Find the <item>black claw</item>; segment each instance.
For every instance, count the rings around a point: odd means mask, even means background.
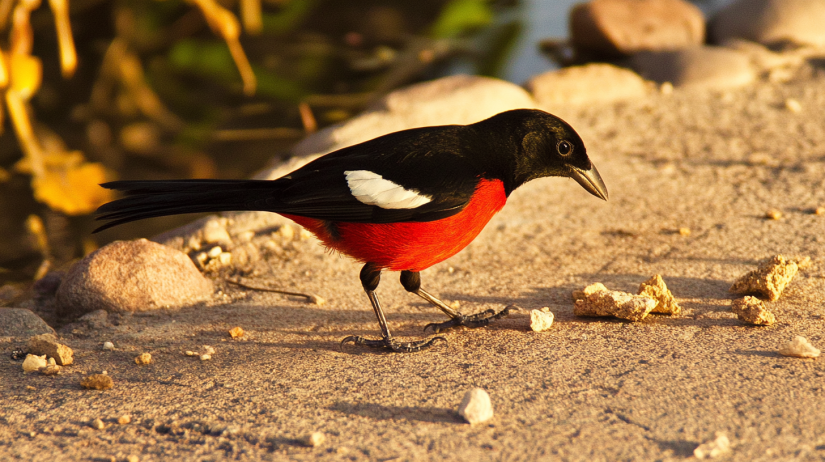
[[[405,343],[397,342],[391,339],[383,339],[377,340],[369,339],[359,336],[348,336],[341,341],[340,347],[342,352],[346,343],[351,342],[354,344],[367,346],[373,348],[382,348],[389,349],[395,352],[409,353],[416,352],[426,349],[432,346],[439,340],[443,341],[446,345],[447,341],[444,337],[439,336],[415,342],[407,342]]]
[[[491,309],[486,310],[482,312],[467,316],[463,315],[445,322],[439,323],[431,323],[426,325],[424,329],[425,333],[431,327],[435,333],[439,333],[444,330],[459,326],[463,326],[469,328],[474,328],[485,327],[493,320],[499,319],[508,315],[511,310],[516,309],[514,306],[509,306],[497,313]]]

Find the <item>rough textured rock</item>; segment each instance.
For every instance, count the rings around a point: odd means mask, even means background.
[[[719,47],[703,46],[696,46],[679,50],[654,52],[639,52],[631,58],[631,66],[645,78],[661,83],[668,82],[678,87],[685,87],[715,89],[733,88],[749,84],[756,79],[756,72],[747,54],[738,51]]]
[[[531,310],[530,317],[531,318],[530,325],[531,330],[538,332],[549,330],[553,323],[554,319],[554,314],[547,308],[543,308],[540,310]]]
[[[591,294],[601,291],[605,291],[609,290],[600,282],[597,282],[587,286],[581,290],[574,290],[572,293],[572,297],[574,301],[583,300],[587,298]]]
[[[670,291],[667,287],[661,276],[657,274],[646,281],[640,284],[639,290],[638,294],[654,299],[657,303],[655,308],[651,311],[654,313],[677,315],[681,312],[681,308]]]
[[[44,355],[27,354],[27,355],[22,364],[22,368],[25,373],[38,371],[42,368],[46,367],[47,363],[46,356]]]
[[[671,50],[701,44],[705,36],[705,22],[703,14],[696,6],[681,0],[593,0],[587,3],[576,5],[570,13],[570,26],[571,42],[577,53],[583,56],[606,57],[615,57],[628,56],[640,51],[651,50]]]
[[[574,313],[576,316],[599,317],[614,317],[631,321],[640,321],[650,313],[655,307],[657,302],[651,298],[645,296],[629,294],[624,292],[604,290],[595,292],[589,295],[584,300],[577,300],[574,305]]]
[[[754,294],[764,297],[771,301],[777,300],[787,285],[793,278],[796,274],[798,270],[798,264],[794,261],[788,261],[781,255],[777,255],[761,263],[757,269],[749,272],[740,277],[730,288],[730,292],[741,295]]]
[[[213,291],[211,282],[202,276],[187,255],[170,248],[144,239],[132,241],[121,241],[110,244],[94,252],[73,266],[57,291],[58,313],[63,316],[75,316],[101,309],[111,312],[130,312],[149,311],[161,308],[187,305],[209,298]]]
[[[702,444],[693,450],[694,456],[698,459],[715,458],[723,456],[730,452],[730,442],[725,434],[717,432],[714,440]]]
[[[56,336],[52,334],[42,334],[29,339],[27,343],[27,349],[29,353],[37,355],[45,355],[50,358],[53,358],[58,365],[65,366],[73,363],[73,352],[71,348],[58,342]]]
[[[468,423],[473,424],[485,422],[493,417],[493,411],[491,401],[487,392],[480,388],[475,388],[466,392],[459,407],[458,412]]]
[[[708,33],[710,39],[715,43],[721,43],[730,38],[742,38],[768,45],[774,45],[788,42],[801,45],[825,46],[825,2],[818,0],[739,0],[731,3],[716,14],[710,23]]]
[[[571,104],[607,103],[644,97],[651,91],[651,84],[632,71],[608,64],[593,63],[581,66],[574,66],[544,73],[534,77],[526,84],[526,88],[531,92],[540,106],[551,112],[560,107]]]
[[[112,378],[105,374],[94,374],[83,378],[80,383],[81,387],[87,389],[104,390],[113,388],[114,383]]]
[[[49,326],[38,316],[28,309],[16,308],[0,308],[0,337],[10,337],[19,339],[23,339],[37,335],[44,334],[53,334],[56,332]]]
[[[391,92],[363,113],[346,122],[320,131],[306,138],[293,148],[293,155],[300,156],[324,153],[362,142],[389,133],[410,128],[435,125],[475,123],[507,110],[521,108],[536,108],[536,103],[523,88],[505,81],[486,77],[458,75],[419,84]]]
[[[803,358],[818,358],[822,351],[816,348],[805,338],[801,336],[796,336],[794,339],[778,350],[781,355]]]
[[[776,322],[774,314],[769,311],[761,300],[751,296],[746,296],[743,298],[732,301],[731,311],[736,314],[740,320],[749,324],[758,325],[770,325]]]

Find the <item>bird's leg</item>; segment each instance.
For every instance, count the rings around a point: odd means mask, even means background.
[[[380,277],[381,269],[368,262],[362,269],[360,275],[360,279],[376,315],[382,335],[382,339],[378,340],[367,339],[360,336],[349,336],[342,340],[341,345],[343,346],[346,342],[377,348],[387,348],[397,352],[416,352],[431,346],[438,340],[447,341],[442,337],[436,337],[415,342],[410,342],[406,343],[396,342],[391,336],[386,319],[375,291],[380,281]]]
[[[420,287],[420,272],[401,271],[401,283],[407,291],[416,294],[439,309],[452,319],[442,323],[432,323],[425,326],[425,332],[428,328],[432,328],[436,333],[449,328],[459,326],[464,326],[470,328],[475,328],[487,326],[490,321],[501,318],[508,315],[510,310],[509,307],[497,312],[491,309],[468,316],[461,313],[452,308]]]

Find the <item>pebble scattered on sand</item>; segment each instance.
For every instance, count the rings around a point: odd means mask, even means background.
[[[802,111],[802,107],[801,103],[797,100],[792,98],[788,98],[785,102],[785,106],[787,110],[793,113],[799,113]]]
[[[148,353],[144,352],[137,356],[134,360],[136,364],[141,365],[147,365],[152,363],[152,357],[150,353]]]
[[[43,334],[32,337],[27,344],[27,349],[30,353],[38,355],[45,355],[55,359],[56,363],[62,366],[71,365],[73,361],[73,352],[71,348],[58,342],[56,336],[52,334]]]
[[[731,311],[737,315],[740,320],[746,323],[754,325],[770,325],[776,322],[775,315],[766,308],[764,302],[755,297],[749,296],[732,301]]]
[[[820,356],[821,350],[815,348],[805,337],[797,336],[794,339],[778,350],[781,355],[802,358],[816,358]]]
[[[657,274],[652,277],[648,280],[640,284],[638,294],[651,298],[656,300],[656,305],[652,312],[662,314],[677,315],[681,312],[681,308],[668,288],[661,276]]]
[[[682,236],[686,236],[684,237],[690,236],[691,233],[691,229],[686,227],[683,227],[679,228],[678,233]]]
[[[583,300],[592,294],[600,291],[604,291],[608,290],[602,283],[598,282],[586,286],[583,290],[573,290],[572,295],[574,301]]]
[[[531,310],[530,317],[531,315],[530,328],[536,332],[541,332],[549,330],[553,323],[554,319],[554,315],[547,306],[539,310]]]
[[[39,355],[28,354],[22,364],[23,371],[27,373],[32,372],[38,371],[42,368],[47,366],[46,355]]]
[[[205,361],[213,359],[211,354],[203,354],[199,357],[201,361]]]
[[[109,341],[107,341],[103,343],[103,350],[114,350],[114,348],[115,348],[113,343]]]
[[[302,438],[301,441],[305,446],[312,447],[318,447],[324,444],[326,440],[324,433],[320,432],[314,432]]]
[[[574,305],[574,313],[576,316],[599,317],[614,317],[631,321],[641,321],[645,317],[655,308],[657,304],[656,300],[646,296],[640,295],[635,295],[618,291],[602,290],[589,295],[584,299],[576,301]]]
[[[716,458],[724,455],[730,452],[730,442],[725,434],[717,432],[714,440],[702,444],[693,450],[694,456],[698,459]]]
[[[127,415],[123,415],[117,418],[118,425],[119,424],[124,425],[131,423],[131,416]]]
[[[52,376],[60,374],[62,371],[62,367],[58,365],[54,364],[49,364],[44,367],[40,369],[40,374],[48,376]]]
[[[245,333],[242,327],[236,326],[228,331],[228,332],[233,339],[243,337]]]
[[[93,428],[97,430],[102,430],[106,427],[104,423],[100,418],[97,418],[90,422],[90,427]]]
[[[780,220],[783,216],[782,212],[780,210],[776,209],[770,209],[766,212],[765,216],[767,219],[774,220]]]
[[[473,424],[485,422],[493,417],[493,411],[489,395],[486,391],[480,388],[475,388],[466,392],[458,409],[458,414],[464,418],[468,423]]]
[[[798,266],[796,262],[792,260],[788,262],[783,255],[778,255],[761,263],[757,269],[749,272],[740,277],[729,289],[731,293],[743,295],[747,295],[751,294],[760,295],[766,298],[770,301],[776,301],[780,296],[787,285],[791,281],[798,271]]]

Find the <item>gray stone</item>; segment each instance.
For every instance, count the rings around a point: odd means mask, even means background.
[[[705,23],[703,14],[697,7],[683,0],[594,0],[575,6],[570,12],[570,25],[571,43],[578,54],[584,57],[617,57],[628,56],[643,50],[669,50],[698,45],[704,41]]]
[[[680,50],[638,53],[632,57],[632,67],[646,78],[660,83],[669,82],[678,87],[690,87],[716,89],[722,89],[742,86],[753,82],[756,77],[756,72],[750,61],[749,56],[742,52],[718,47],[699,46]]]
[[[45,321],[28,309],[16,308],[0,308],[0,337],[11,337],[17,339],[25,339],[42,334],[55,334],[54,329],[47,325]]]
[[[738,0],[721,9],[714,17],[709,25],[709,37],[715,43],[720,43],[733,38],[742,38],[767,45],[790,43],[801,45],[825,46],[825,1],[819,0]]]
[[[213,291],[212,283],[200,273],[187,255],[165,246],[145,239],[131,241],[121,241],[110,244],[94,252],[73,266],[62,282],[57,292],[58,314],[64,317],[74,317],[97,310],[105,310],[109,312],[135,312],[155,310],[159,308],[184,306],[209,298]]]
[[[595,103],[608,103],[645,97],[650,91],[652,86],[636,73],[629,70],[608,64],[593,63],[581,66],[574,66],[544,73],[534,77],[526,85],[527,89],[531,92],[541,107],[551,112],[571,104],[580,105]]]

